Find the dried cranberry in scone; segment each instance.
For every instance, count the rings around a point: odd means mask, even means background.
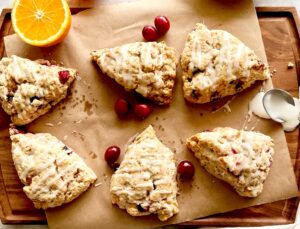
[[[233,154],[237,154],[238,153],[233,147],[231,150]]]
[[[59,71],[58,73],[59,75],[59,79],[62,84],[65,84],[68,80],[70,76],[70,72],[67,70],[62,70],[64,71]]]
[[[10,136],[18,134],[24,134],[26,133],[26,129],[22,126],[20,126],[16,127],[15,125],[11,124],[10,125],[9,132]]]

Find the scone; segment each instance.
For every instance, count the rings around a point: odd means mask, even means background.
[[[0,103],[7,114],[11,116],[12,122],[16,125],[24,125],[29,123],[40,116],[46,113],[56,104],[66,97],[68,88],[76,77],[77,72],[73,69],[56,66],[48,66],[40,64],[37,62],[15,56],[11,56],[10,58],[3,58],[0,62]]]
[[[134,141],[127,147],[124,158],[116,172],[112,175],[110,189],[112,201],[113,204],[117,204],[121,209],[125,209],[131,216],[141,216],[153,214],[157,214],[160,220],[164,221],[171,217],[178,212],[178,205],[176,197],[177,193],[176,170],[174,155],[172,151],[160,142],[160,140],[156,137],[154,129],[150,126],[136,137]]]
[[[160,43],[154,42],[137,42],[135,43],[128,44],[113,48],[107,48],[97,51],[91,52],[92,59],[96,61],[103,73],[107,74],[111,78],[115,80],[119,84],[129,91],[135,90],[138,93],[144,97],[160,105],[166,105],[170,103],[172,98],[172,93],[176,77],[176,68],[177,62],[174,49],[161,42]]]
[[[263,184],[267,177],[272,163],[272,157],[274,153],[274,146],[272,138],[261,133],[250,131],[241,131],[227,127],[223,127],[221,128],[216,128],[211,131],[205,131],[197,134],[187,139],[187,147],[192,151],[199,160],[201,164],[209,173],[233,186],[233,187],[239,195],[247,197],[256,197],[263,191]]]
[[[19,132],[17,129],[11,128],[10,131],[10,137],[12,141],[12,156],[16,170],[21,181],[24,185],[23,190],[29,199],[33,201],[35,207],[45,209],[55,207],[69,202],[76,198],[90,187],[90,186],[97,178],[95,174],[75,152],[55,137],[47,133],[40,133],[36,134]]]
[[[199,23],[193,31],[188,36],[181,58],[181,64],[183,72],[183,86],[184,96],[187,101],[200,104],[210,102],[231,95],[233,95],[249,87],[257,80],[267,80],[270,76],[269,67],[260,60],[252,50],[247,47],[244,43],[228,32],[221,30],[210,30],[204,25]]]

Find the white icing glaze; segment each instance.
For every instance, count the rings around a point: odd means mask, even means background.
[[[50,171],[44,175],[42,179],[38,180],[40,181],[31,186],[32,187],[33,195],[31,196],[38,196],[45,190],[43,189],[49,190],[53,184],[55,184],[57,180],[58,180],[61,179],[60,184],[59,183],[59,188],[63,187],[65,184],[71,181],[73,177],[68,177],[64,176],[64,175],[77,168],[80,167],[81,162],[76,161],[68,166],[57,174],[55,170],[55,167],[52,167],[51,170],[47,170]],[[41,189],[41,184],[45,184],[42,186],[45,188]],[[44,181],[48,180],[46,179],[50,179],[46,182],[46,186]],[[63,179],[60,178],[64,177],[64,179]]]
[[[143,96],[146,97],[154,97],[153,100],[161,100],[166,98],[163,95],[171,94],[172,91],[170,87],[174,82],[172,77],[176,75],[176,69],[175,52],[163,43],[149,42],[137,42],[135,43],[128,44],[109,49],[105,49],[94,52],[94,58],[97,57],[97,62],[102,71],[121,85],[127,90],[135,90]]]
[[[76,71],[74,69],[70,69],[57,66],[46,66],[30,60],[19,57],[13,55],[9,58],[3,58],[0,62],[0,92],[1,104],[4,109],[11,117],[14,124],[19,125],[24,125],[29,123],[41,115],[45,113],[53,106],[66,96],[68,87],[76,75]],[[66,83],[62,84],[59,79],[59,71],[63,70],[67,70],[70,74],[70,78]],[[11,98],[10,100],[7,99],[8,93]]]
[[[117,203],[122,208],[136,208],[136,204],[145,208],[142,214],[159,213],[161,208],[165,212],[169,208],[170,213],[168,213],[169,217],[174,213],[171,212],[178,211],[173,207],[177,205],[176,198],[177,187],[176,186],[176,169],[173,152],[165,146],[158,140],[152,127],[150,125],[146,130],[135,138],[134,142],[129,145],[126,150],[125,155],[118,170],[113,175],[111,179],[111,191],[113,203]]]
[[[241,131],[226,127],[224,128],[214,128],[211,132],[202,132],[195,135],[190,138],[188,147],[194,152],[196,156],[209,172],[224,180],[236,188],[237,191],[241,194],[254,197],[262,191],[262,184],[268,174],[274,152],[272,139],[270,137],[257,132]],[[233,177],[227,173],[229,171],[236,176]],[[219,173],[214,169],[219,166]]]
[[[234,54],[233,51],[231,41],[232,37],[228,32],[224,31],[219,31],[223,36],[221,46],[219,51],[213,48],[208,51],[206,49],[206,53],[204,53],[201,47],[201,43],[196,38],[192,44],[191,61],[188,67],[193,71],[194,69],[201,68],[199,69],[205,68],[206,74],[204,75],[199,73],[198,72],[199,76],[195,75],[193,79],[194,83],[202,90],[205,88],[213,86],[218,79],[218,71],[221,71],[222,66],[226,66],[226,75],[228,79],[235,78],[235,74],[234,69],[238,68],[241,69],[244,77],[250,77],[250,70],[251,62],[249,58],[249,50],[243,43],[239,43],[236,50]],[[214,67],[211,60],[206,61],[206,58],[211,58],[215,56],[217,64]],[[240,66],[242,64],[245,66]]]
[[[24,190],[32,200],[38,199],[42,196],[48,195],[50,199],[60,190],[67,190],[70,182],[74,181],[74,176],[77,172],[77,170],[84,171],[88,169],[85,164],[71,148],[65,148],[66,146],[56,138],[47,134],[36,134],[34,135],[29,133],[27,134],[20,134],[12,137],[13,145],[12,144],[13,159],[21,180],[25,185]],[[32,181],[27,181],[28,177]],[[88,172],[92,172],[90,169]]]
[[[263,104],[262,100],[265,93],[264,92],[260,92],[250,101],[249,106],[249,110],[248,112],[250,116],[253,112],[256,116],[263,118],[268,119],[270,119],[269,115],[267,114],[263,105]]]
[[[300,101],[298,98],[294,98],[295,106],[292,105],[280,99],[280,100],[272,98],[274,99],[268,103],[272,104],[272,108],[273,112],[277,114],[277,118],[284,120],[282,124],[283,127],[285,131],[292,131],[299,125],[300,121],[299,122],[300,108]],[[263,106],[263,104],[262,100],[265,93],[264,92],[260,92],[250,101],[249,106],[249,112],[247,112],[251,115],[252,113],[259,117],[267,119],[270,119],[270,117],[266,112]],[[269,99],[273,99],[271,98],[266,98]]]
[[[191,58],[190,69],[194,69],[195,66],[199,66],[202,61],[202,54],[200,42],[197,40],[195,40],[192,44],[192,49]]]

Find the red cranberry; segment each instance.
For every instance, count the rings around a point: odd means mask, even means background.
[[[128,114],[129,110],[129,103],[126,101],[128,100],[122,99],[121,98],[119,99],[115,102],[115,112],[120,116],[126,116],[124,115]]]
[[[162,35],[168,32],[168,31],[170,27],[170,23],[167,17],[165,16],[157,16],[154,21],[156,27],[159,33]]]
[[[65,84],[68,80],[70,76],[70,74],[68,70],[62,70],[64,71],[60,71],[58,72],[59,76],[59,79],[62,84]]]
[[[147,117],[151,112],[151,108],[148,105],[144,104],[137,104],[136,106],[135,104],[134,111],[135,115],[139,118],[143,119]]]
[[[177,169],[178,173],[179,173],[181,178],[187,179],[191,179],[194,175],[195,170],[193,164],[189,161],[181,161],[178,166]]]
[[[148,41],[154,41],[158,39],[159,35],[157,29],[153,26],[148,25],[144,26],[144,27],[142,31],[142,34],[145,40]]]
[[[104,157],[107,163],[109,164],[113,164],[118,158],[120,154],[120,148],[117,146],[111,146],[106,149]]]

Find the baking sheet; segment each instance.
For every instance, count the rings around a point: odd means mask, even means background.
[[[253,200],[238,196],[229,185],[216,179],[203,170],[184,144],[185,139],[198,131],[219,126],[227,126],[242,129],[248,109],[248,103],[262,85],[260,83],[238,95],[230,105],[231,112],[220,111],[213,113],[204,113],[201,106],[192,106],[184,102],[179,68],[173,102],[169,107],[153,107],[153,114],[144,121],[136,120],[132,115],[121,121],[114,112],[114,103],[117,97],[124,97],[134,102],[141,100],[136,95],[126,92],[112,80],[102,75],[97,66],[91,62],[89,54],[91,50],[114,46],[142,40],[141,31],[144,24],[152,24],[155,16],[162,14],[168,16],[171,22],[171,29],[163,39],[167,44],[176,48],[179,56],[183,48],[186,37],[197,22],[203,22],[210,28],[221,28],[234,34],[256,52],[259,57],[266,61],[262,40],[255,10],[251,0],[238,1],[204,0],[193,0],[189,1],[179,0],[146,0],[142,1],[103,6],[82,12],[73,17],[72,29],[64,42],[57,46],[49,48],[37,48],[24,44],[15,35],[4,38],[8,56],[14,54],[32,59],[40,58],[53,59],[67,66],[77,68],[81,77],[76,81],[68,98],[51,112],[29,125],[29,130],[35,132],[49,132],[61,139],[81,155],[97,174],[99,186],[92,188],[75,201],[67,205],[46,211],[49,228],[97,228],[101,226],[105,228],[137,228],[182,222],[200,217],[296,196],[298,191],[283,131],[279,125],[267,120],[255,119],[248,125],[248,129],[254,128],[265,134],[272,136],[275,142],[275,155],[273,164],[262,194]],[[192,161],[197,169],[193,182],[179,182],[180,194],[178,198],[180,213],[167,222],[162,223],[154,216],[133,218],[123,210],[111,205],[109,193],[109,182],[112,172],[103,159],[103,154],[108,145],[117,144],[123,149],[129,138],[149,125],[153,125],[160,139],[168,146],[176,152],[176,161],[187,159]],[[51,128],[47,123],[55,124]]]

